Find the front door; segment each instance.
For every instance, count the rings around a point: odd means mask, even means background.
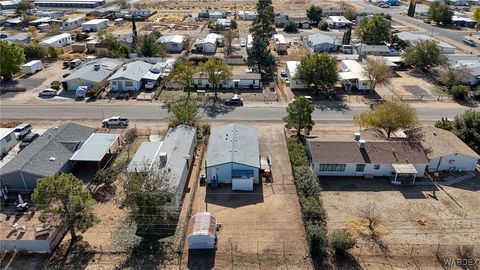
[[[234,84],[234,88],[237,89],[239,88],[239,82],[235,81]]]

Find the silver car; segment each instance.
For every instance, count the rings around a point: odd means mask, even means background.
[[[40,98],[41,97],[45,97],[48,96],[52,97],[57,95],[58,91],[54,89],[50,88],[48,88],[43,90],[39,93]]]

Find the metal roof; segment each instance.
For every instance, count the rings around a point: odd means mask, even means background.
[[[111,75],[122,63],[121,61],[113,59],[107,58],[103,58],[98,60],[89,62],[79,69],[77,70],[67,77],[61,80],[61,82],[67,82],[71,80],[79,79],[86,80],[99,83],[103,81]],[[98,70],[94,69],[96,64],[100,65]]]
[[[291,77],[295,77],[296,72],[297,68],[300,63],[300,61],[286,61],[286,65],[289,73]]]
[[[58,35],[57,35],[46,38],[41,41],[40,44],[51,44],[56,42],[65,38],[71,38],[71,34],[67,33],[63,33]]]
[[[191,217],[189,221],[188,231],[187,232],[187,236],[198,235],[207,235],[213,238],[215,237],[216,233],[217,225],[216,218],[213,216],[208,212],[198,212]]]
[[[160,36],[162,37],[158,38],[156,42],[159,43],[182,43],[185,41],[186,37],[187,36],[181,35],[166,35],[164,36]]]
[[[115,73],[109,78],[109,81],[117,79],[126,79],[134,81],[141,81],[145,74],[147,74],[152,67],[154,65],[141,61],[134,61],[136,62],[129,63],[124,65]]]
[[[0,140],[2,140],[13,132],[14,132],[15,129],[13,128],[0,128]]]
[[[101,161],[105,155],[119,137],[119,134],[99,133],[93,133],[82,145],[79,150],[76,151],[70,159],[70,160],[75,161]]]
[[[284,36],[281,34],[276,34],[274,35],[273,36],[274,41],[275,39],[276,44],[287,44],[287,43]]]
[[[359,80],[368,80],[368,78],[364,75],[365,69],[358,61],[354,60],[342,60],[343,67],[342,68],[344,72],[347,71],[354,73]]]
[[[249,166],[260,168],[259,153],[259,144],[257,132],[257,129],[249,126],[234,123],[228,125],[212,128],[209,140],[206,166],[209,167],[232,162]]]
[[[106,19],[93,19],[91,20],[90,20],[81,24],[83,25],[81,26],[86,25],[96,25],[104,22],[108,22],[110,20]]]
[[[397,174],[417,174],[418,172],[414,166],[413,164],[392,164],[392,166],[394,170]]]
[[[39,176],[51,176],[58,172],[69,160],[73,154],[84,141],[86,141],[96,129],[72,123],[69,123],[58,127],[54,127],[49,129],[27,147],[20,152],[11,160],[2,167],[0,175],[4,175],[21,171],[27,172]]]
[[[325,44],[323,43],[332,44],[336,44],[336,37],[323,34],[314,34],[308,36],[308,41],[310,45]]]
[[[155,161],[158,156],[159,152],[162,142],[143,142],[139,147],[137,151],[134,155],[127,168],[127,172],[137,172],[141,171],[150,170]]]

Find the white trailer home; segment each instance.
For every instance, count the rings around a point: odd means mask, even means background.
[[[64,33],[50,37],[47,38],[43,40],[39,43],[41,45],[52,46],[61,48],[62,47],[69,45],[73,43],[73,40],[71,34],[67,33]]]
[[[63,30],[68,31],[81,27],[81,26],[83,22],[83,18],[81,17],[76,17],[74,18],[70,18],[62,22],[62,26]]]
[[[288,44],[285,39],[285,37],[281,34],[276,34],[272,36],[275,42],[275,49],[278,54],[286,54],[287,52]]]
[[[95,19],[82,23],[82,31],[89,32],[97,32],[97,31],[108,27],[108,24],[109,20],[107,19]]]
[[[365,69],[358,61],[354,60],[342,60],[340,67],[341,72],[338,73],[340,81],[348,93],[353,90],[366,91],[371,89],[371,85],[369,80],[365,73]]]
[[[22,66],[23,72],[25,74],[34,74],[38,71],[42,70],[44,67],[41,60],[33,60],[27,63]]]
[[[204,38],[197,39],[195,45],[195,50],[197,53],[210,54],[215,54],[218,43],[218,39],[222,36],[214,33],[210,33]]]
[[[2,157],[5,155],[16,145],[17,141],[14,130],[14,128],[0,128],[0,157]]]
[[[167,52],[181,52],[185,47],[187,43],[187,37],[183,35],[165,35],[157,39],[156,43],[158,43],[162,44]]]

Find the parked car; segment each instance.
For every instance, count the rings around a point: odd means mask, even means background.
[[[245,39],[241,39],[240,41],[240,45],[241,47],[245,47],[246,45],[246,40]]]
[[[14,132],[17,139],[21,139],[26,135],[31,132],[32,128],[32,126],[28,123],[22,123],[14,129]]]
[[[475,47],[476,45],[474,40],[470,38],[464,38],[463,41],[464,43],[472,47]]]
[[[288,77],[288,75],[286,71],[282,71],[280,75],[283,79],[284,78]]]
[[[427,24],[430,24],[431,22],[431,20],[429,19],[424,19],[423,22]]]
[[[157,85],[158,81],[154,80],[148,80],[146,84],[145,83],[145,88],[148,89],[154,89]]]
[[[57,95],[58,91],[54,89],[50,88],[48,88],[43,90],[39,93],[39,97],[49,96],[52,97]]]
[[[128,126],[129,120],[125,118],[122,118],[118,116],[112,116],[114,117],[107,118],[102,121],[102,127],[124,127]]]
[[[388,3],[382,2],[378,4],[379,7],[384,8],[389,8],[390,6]]]
[[[239,94],[234,94],[234,96],[226,101],[225,100],[225,105],[232,106],[243,106],[243,100],[237,95]]]
[[[22,150],[29,145],[39,137],[39,134],[35,133],[29,133],[31,134],[27,134],[22,140],[22,141],[19,146],[19,150]]]

